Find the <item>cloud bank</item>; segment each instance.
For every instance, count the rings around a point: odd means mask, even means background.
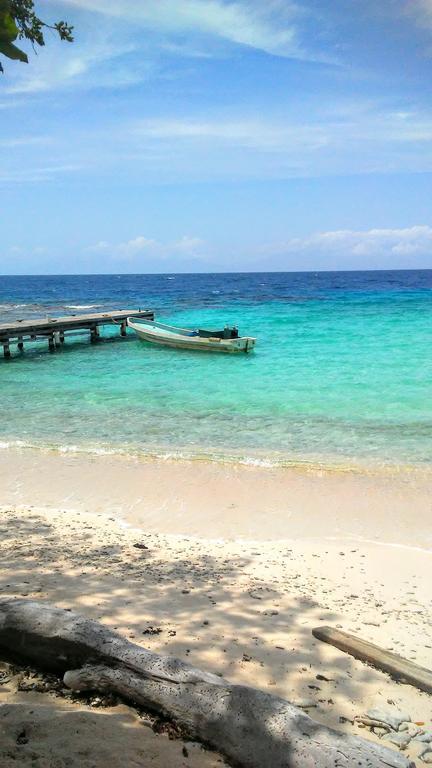
[[[350,263],[354,269],[395,268],[407,269],[416,266],[416,257],[429,258],[429,267],[432,267],[432,227],[428,225],[417,225],[407,228],[375,228],[367,230],[339,230],[315,233],[310,236],[291,238],[283,242],[270,244],[263,247],[257,260],[262,265],[265,259],[277,259],[278,268],[313,269],[319,268],[319,264],[326,263],[328,269],[340,269],[340,263]]]
[[[428,261],[432,268],[432,225],[416,225],[408,228],[374,228],[367,230],[338,230],[318,232],[302,237],[289,238],[282,242],[256,243],[249,248],[221,249],[214,243],[204,241],[198,237],[184,236],[167,244],[142,235],[120,243],[100,242],[85,249],[89,252],[103,254],[114,265],[127,271],[177,271],[189,271],[192,263],[194,271],[219,271],[266,270],[295,271],[322,269],[324,263],[327,269],[340,269],[341,264],[350,264],[352,269],[416,268],[416,258]]]

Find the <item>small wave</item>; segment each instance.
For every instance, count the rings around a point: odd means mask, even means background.
[[[208,450],[189,449],[184,447],[177,449],[160,449],[153,447],[146,448],[130,445],[125,446],[88,444],[72,444],[68,445],[16,439],[0,440],[0,450],[36,450],[45,453],[110,456],[120,456],[136,460],[176,462],[206,462],[224,465],[239,465],[267,469],[296,469],[308,472],[356,473],[378,475],[409,473],[416,472],[430,477],[431,470],[422,464],[371,464],[362,462],[361,460],[343,463],[334,461],[330,457],[326,460],[291,458],[284,456],[252,456]]]
[[[249,457],[245,457],[245,458],[237,460],[239,464],[256,467],[261,467],[272,468],[280,466],[284,466],[282,460],[276,460],[253,458]]]
[[[69,445],[55,444],[27,441],[18,439],[12,440],[0,440],[0,450],[19,449],[27,449],[50,453],[70,454],[86,454],[106,456],[113,455],[134,455],[133,451],[114,447],[112,448],[90,445],[91,446],[74,444]]]
[[[61,454],[74,453],[74,454],[79,453],[99,455],[103,456],[107,455],[116,455],[123,454],[124,451],[117,449],[113,449],[91,446],[91,447],[75,445],[59,445],[61,446],[50,447],[49,450],[53,450]]]
[[[103,306],[100,304],[88,304],[86,305],[83,304],[79,305],[64,305],[66,309],[79,309],[77,310],[84,309],[90,309],[97,308]]]
[[[11,448],[38,448],[39,446],[33,443],[21,440],[11,440],[9,441],[0,441],[0,450],[7,450]]]
[[[131,446],[115,446],[91,444],[59,444],[34,441],[28,441],[17,439],[0,441],[0,450],[15,449],[36,449],[43,452],[65,454],[85,454],[105,456],[123,456],[150,460],[175,461],[196,461],[213,462],[221,464],[239,464],[251,466],[272,468],[284,466],[285,462],[278,457],[272,458],[263,458],[221,453],[213,451],[197,450],[185,448],[160,450],[155,447],[142,448]]]

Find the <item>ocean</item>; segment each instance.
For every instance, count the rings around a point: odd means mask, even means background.
[[[347,467],[427,466],[432,461],[432,270],[413,271],[292,273],[44,276],[0,277],[0,322],[21,318],[40,317],[119,308],[152,308],[161,322],[213,328],[235,323],[243,334],[258,337],[255,351],[247,355],[219,355],[173,350],[142,343],[130,331],[126,339],[119,339],[117,327],[106,330],[100,343],[92,346],[84,336],[68,341],[60,351],[49,354],[46,342],[27,345],[23,355],[14,350],[11,360],[0,359],[1,414],[0,446],[25,445],[64,451],[70,450],[218,460],[268,465],[278,464]]]

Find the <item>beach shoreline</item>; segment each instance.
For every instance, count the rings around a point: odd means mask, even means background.
[[[8,448],[0,451],[0,505],[5,505],[100,512],[132,527],[155,533],[193,536],[208,539],[280,540],[301,538],[322,540],[341,539],[375,542],[424,549],[432,548],[432,531],[429,524],[431,507],[432,473],[426,469],[374,469],[350,471],[318,467],[273,467],[168,458],[141,457],[122,455],[100,455],[69,451],[65,453],[24,448]]]

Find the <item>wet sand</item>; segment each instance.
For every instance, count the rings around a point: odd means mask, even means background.
[[[54,509],[101,512],[148,531],[208,538],[275,540],[294,538],[352,538],[427,548],[432,548],[432,527],[430,520],[432,509],[432,471],[403,471],[389,468],[378,471],[339,471],[316,468],[277,468],[202,461],[158,460],[122,456],[47,452],[29,449],[0,450],[0,504],[31,505]]]

